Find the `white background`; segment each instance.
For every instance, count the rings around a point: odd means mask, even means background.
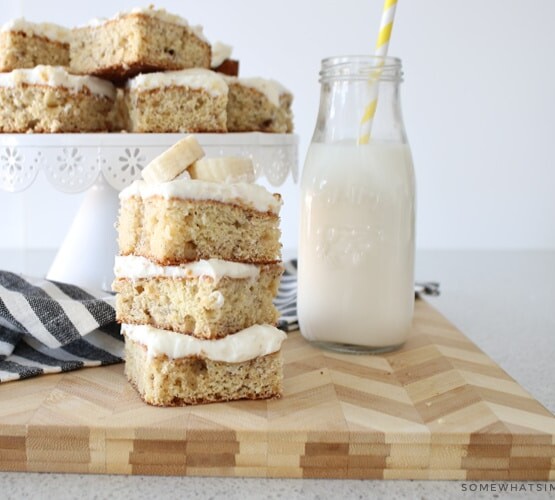
[[[552,145],[555,139],[555,3],[551,0],[453,0],[440,2],[428,0],[400,0],[389,53],[403,59],[406,79],[402,90],[405,121],[415,163],[418,193],[417,244],[419,248],[491,249],[555,248],[555,159]],[[317,75],[321,58],[332,55],[373,52],[383,0],[283,0],[272,2],[253,0],[162,1],[156,4],[185,17],[193,24],[202,24],[209,39],[223,41],[234,46],[234,56],[241,60],[241,75],[277,78],[294,92],[295,128],[300,137],[301,166],[314,127],[319,95]],[[1,232],[0,248],[52,248],[59,245],[83,196],[58,193],[40,175],[34,185],[23,194],[0,193]],[[106,16],[139,5],[137,1],[96,0],[92,2],[28,0],[18,2],[2,0],[0,23],[22,14],[29,20],[54,22],[68,26],[83,24],[93,17]],[[298,187],[290,181],[280,188],[286,202],[283,213],[284,247],[293,248],[297,245]]]

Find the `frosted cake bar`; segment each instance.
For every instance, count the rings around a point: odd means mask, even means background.
[[[98,132],[113,130],[113,118],[116,90],[111,83],[94,77],[70,75],[63,67],[38,66],[32,69],[19,69],[6,73],[0,73],[0,132],[20,133],[27,132]]]
[[[119,222],[119,246],[121,255],[137,255],[145,257],[161,265],[171,265],[212,258],[250,263],[268,264],[279,261],[281,249],[278,212],[281,206],[281,197],[270,193],[260,186],[246,183],[224,184],[194,180],[180,180],[152,185],[138,180],[120,193],[121,204]]]
[[[242,399],[262,399],[279,396],[282,391],[282,362],[280,351],[282,342],[286,337],[285,333],[269,325],[257,325],[217,340],[201,340],[182,334],[155,329],[151,327],[124,324],[121,329],[125,339],[125,372],[129,381],[137,390],[145,402],[158,406],[176,406]]]
[[[127,104],[129,115],[131,132],[226,132],[226,111],[228,99],[228,87],[222,76],[214,72],[202,69],[188,69],[188,70],[154,73],[139,75],[128,81],[126,86]]]
[[[70,30],[54,24],[44,23],[33,23],[20,18],[8,22],[0,28],[0,72],[8,72],[15,69],[32,68],[38,65],[69,66],[69,48]]]
[[[275,324],[280,317],[272,301],[276,294],[283,269],[280,264],[264,265],[245,264],[215,259],[203,260],[177,266],[160,266],[142,257],[132,256],[121,256],[116,258],[115,271],[116,278],[112,289],[117,292],[117,320],[123,323],[146,324],[160,328],[189,334],[196,337],[212,339],[228,335],[254,324]]]
[[[184,18],[170,14],[164,10],[147,7],[119,13],[109,19],[95,19],[87,25],[73,30],[70,48],[70,55],[72,71],[83,74],[90,74],[117,81],[122,81],[140,73],[156,71],[175,70],[197,67],[209,68],[211,59],[211,47],[203,35],[201,27],[192,27]]]
[[[293,131],[292,113],[291,108],[293,97],[290,91],[274,80],[259,78],[247,78],[225,77],[229,87],[227,110],[227,128],[229,132],[257,131],[279,133],[289,133]]]

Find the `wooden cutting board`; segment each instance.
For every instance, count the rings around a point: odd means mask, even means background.
[[[0,470],[145,474],[283,477],[555,480],[555,418],[475,345],[423,300],[417,302],[412,334],[402,350],[378,356],[359,356],[335,354],[312,348],[296,331],[284,342],[284,395],[281,400],[232,402],[182,408],[156,408],[145,405],[123,377],[123,365],[88,369],[0,385]]]

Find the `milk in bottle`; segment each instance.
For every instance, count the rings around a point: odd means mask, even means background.
[[[371,58],[354,61],[345,58],[340,61],[341,70],[336,73],[323,62],[321,107],[315,134],[307,155],[301,181],[301,213],[298,280],[298,310],[301,332],[306,339],[326,348],[350,352],[375,352],[393,349],[403,344],[409,334],[413,311],[414,297],[413,275],[414,260],[415,186],[412,160],[401,118],[397,89],[400,78],[400,60],[385,61],[384,67],[394,66],[380,80],[379,104],[369,144],[357,144],[357,112],[364,108],[364,91],[369,85],[367,79],[359,78],[360,74],[367,75]]]

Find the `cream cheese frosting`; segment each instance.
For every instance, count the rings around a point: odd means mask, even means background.
[[[147,7],[136,7],[126,11],[120,11],[110,18],[95,18],[88,22],[86,26],[91,27],[97,27],[109,22],[118,20],[127,16],[137,14],[144,15],[159,19],[161,21],[186,27],[193,31],[193,33],[204,41],[208,43],[208,41],[204,35],[202,26],[191,26],[185,18],[168,12],[164,9],[157,9],[151,5]]]
[[[128,81],[127,86],[130,89],[134,89],[140,91],[166,87],[171,86],[184,86],[196,89],[202,89],[215,96],[227,95],[228,91],[228,86],[224,78],[218,73],[206,69],[196,68],[183,70],[141,74]]]
[[[93,94],[107,97],[114,99],[116,95],[115,87],[109,82],[96,77],[86,76],[71,75],[62,66],[50,66],[40,65],[30,69],[17,69],[7,73],[0,73],[0,87],[13,87],[19,84],[26,84],[65,88],[72,92],[77,93],[86,88]]]
[[[28,21],[23,18],[17,18],[9,21],[0,27],[0,33],[9,31],[22,32],[30,36],[37,36],[46,38],[50,40],[68,44],[70,40],[70,30],[64,27],[55,24],[47,23],[35,23]]]
[[[260,212],[270,212],[275,214],[279,213],[282,203],[281,199],[275,197],[263,187],[255,184],[247,183],[236,183],[232,184],[211,182],[198,180],[181,180],[177,179],[166,183],[149,184],[141,180],[137,180],[120,192],[119,196],[121,200],[133,197],[149,198],[155,196],[160,196],[166,199],[174,198],[196,200],[210,200],[242,206],[246,206]]]
[[[225,80],[229,83],[237,83],[244,86],[252,88],[264,94],[271,103],[276,106],[280,106],[280,96],[284,94],[288,94],[292,93],[288,89],[278,82],[274,80],[255,77],[247,78],[240,77],[225,76]]]
[[[237,363],[247,361],[279,351],[286,336],[284,332],[270,325],[255,325],[220,339],[212,340],[199,339],[192,336],[159,329],[146,325],[138,325],[122,324],[122,333],[131,340],[145,346],[149,357],[166,356],[173,359],[196,356],[206,359],[231,363]]]
[[[200,260],[195,262],[174,266],[161,266],[141,256],[127,255],[129,256],[116,256],[115,260],[114,273],[116,278],[139,279],[145,279],[157,277],[178,278],[188,278],[208,276],[217,282],[224,277],[228,277],[236,279],[257,279],[260,273],[260,269],[258,265],[234,262],[217,259]]]
[[[218,41],[212,45],[211,68],[215,68],[221,65],[225,60],[230,58],[232,52],[232,48],[231,46]]]

